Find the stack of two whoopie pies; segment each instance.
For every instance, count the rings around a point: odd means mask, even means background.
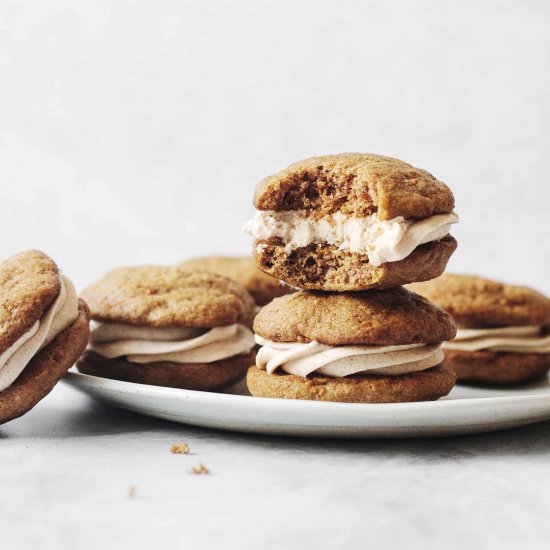
[[[428,173],[395,159],[367,154],[343,154],[316,158],[296,163],[259,183],[253,200],[258,213],[243,228],[254,237],[253,257],[260,269],[300,291],[276,298],[259,312],[253,324],[258,351],[255,365],[247,371],[247,385],[253,396],[360,403],[408,402],[438,399],[447,394],[455,384],[456,376],[452,369],[443,365],[442,343],[456,335],[456,325],[448,313],[400,285],[433,279],[441,274],[456,246],[456,240],[449,235],[450,226],[458,220],[454,211],[454,198],[448,187]]]

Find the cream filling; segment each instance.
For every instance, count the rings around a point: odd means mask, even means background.
[[[179,363],[208,363],[231,357],[243,353],[248,353],[254,346],[254,337],[251,330],[240,324],[213,328],[207,331],[187,327],[181,328],[166,328],[140,327],[115,323],[97,323],[92,330],[89,349],[106,358],[112,358],[125,356],[127,360],[136,363],[167,361]]]
[[[11,385],[18,377],[36,353],[46,346],[78,318],[78,296],[72,283],[66,276],[61,276],[61,288],[57,297],[40,319],[12,345],[0,355],[0,392]]]
[[[292,250],[313,244],[325,243],[336,246],[341,250],[367,255],[371,264],[377,266],[387,262],[400,261],[412,253],[415,248],[425,243],[442,239],[449,233],[451,225],[458,222],[458,216],[454,213],[436,215],[416,221],[408,220],[400,216],[390,220],[379,220],[377,213],[364,217],[351,217],[339,212],[320,218],[310,216],[305,209],[295,211],[258,211],[253,219],[243,225],[243,230],[251,234],[256,240],[263,241],[273,238],[280,238],[285,245],[285,254],[290,254]]]
[[[272,375],[278,368],[289,374],[305,377],[312,373],[332,377],[342,377],[354,374],[367,372],[371,374],[398,375],[425,370],[441,363],[445,356],[439,344],[428,345],[418,344],[391,346],[328,346],[315,341],[308,343],[284,343],[271,341],[256,335],[256,343],[262,346],[256,356],[256,366]]]
[[[456,337],[452,341],[444,343],[442,348],[453,350],[472,351],[486,350],[496,352],[529,353],[550,353],[550,334],[545,335],[541,335],[542,327],[536,326],[522,326],[520,327],[506,327],[482,329],[458,329]]]

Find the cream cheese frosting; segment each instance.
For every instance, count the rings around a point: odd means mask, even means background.
[[[484,350],[496,352],[529,353],[550,353],[550,334],[542,334],[543,328],[539,326],[509,326],[511,327],[487,328],[480,329],[466,328],[458,329],[456,337],[451,341],[443,344],[444,349],[466,351],[470,352]]]
[[[399,261],[410,255],[415,248],[425,243],[442,239],[449,233],[451,225],[458,222],[458,216],[454,213],[436,215],[419,220],[407,220],[401,216],[390,220],[380,220],[377,213],[364,217],[347,216],[341,212],[336,212],[332,215],[319,217],[310,215],[306,210],[288,211],[258,211],[253,219],[243,225],[243,230],[251,234],[256,240],[263,241],[273,238],[280,238],[285,245],[286,254],[290,254],[292,250],[313,244],[326,243],[347,251],[367,255],[371,264],[377,266],[387,262]]]
[[[330,377],[342,377],[360,373],[391,375],[398,375],[425,370],[441,363],[445,356],[439,344],[417,344],[393,346],[328,346],[315,341],[307,343],[287,343],[271,341],[256,335],[255,340],[261,347],[256,356],[256,366],[272,375],[278,368],[289,374],[305,377],[313,373]]]
[[[248,353],[254,346],[254,337],[252,331],[243,325],[235,324],[229,326],[212,328],[206,331],[189,327],[171,328],[141,327],[116,323],[95,323],[92,329],[89,349],[106,358],[112,358],[125,356],[127,360],[136,363],[167,361],[179,363],[208,363],[231,357],[243,353]]]
[[[40,319],[12,345],[0,355],[0,391],[4,390],[14,382],[34,356],[76,320],[78,316],[78,296],[72,283],[66,276],[60,276],[61,286],[59,294]]]

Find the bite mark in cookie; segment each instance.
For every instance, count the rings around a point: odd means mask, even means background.
[[[312,245],[294,250],[288,256],[280,246],[268,244],[256,247],[253,253],[256,261],[266,273],[281,277],[288,284],[304,290],[345,291],[362,291],[372,289],[394,288],[410,281],[427,280],[436,277],[443,272],[449,258],[457,246],[456,240],[450,235],[439,241],[427,243],[418,247],[407,257],[400,261],[386,263],[376,267],[366,261],[363,255],[342,251],[331,245]]]
[[[393,269],[392,282],[386,280],[388,273],[384,266],[401,263],[412,256],[415,251],[428,243],[437,244],[448,237],[450,226],[459,220],[453,211],[454,198],[447,186],[429,174],[396,159],[367,154],[343,154],[315,158],[300,162],[262,181],[257,187],[255,200],[257,215],[243,227],[254,237],[254,255],[259,268],[291,285],[304,289],[333,290],[363,290],[376,287],[387,287],[421,280],[441,274],[456,245],[440,247],[429,269],[410,264]],[[305,256],[311,267],[327,265],[330,269],[316,269],[314,275],[305,270],[299,278],[296,273],[296,260]],[[351,256],[356,266],[351,288],[348,275]]]

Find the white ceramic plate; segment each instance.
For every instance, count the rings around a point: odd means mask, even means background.
[[[243,382],[224,393],[194,391],[160,387],[124,382],[69,372],[63,380],[71,386],[103,402],[136,412],[181,423],[211,428],[264,434],[319,437],[386,438],[440,436],[486,432],[521,426],[550,419],[550,385],[548,380],[514,389],[492,389],[458,386],[447,397],[435,402],[392,404],[355,404],[258,398],[249,395]]]

